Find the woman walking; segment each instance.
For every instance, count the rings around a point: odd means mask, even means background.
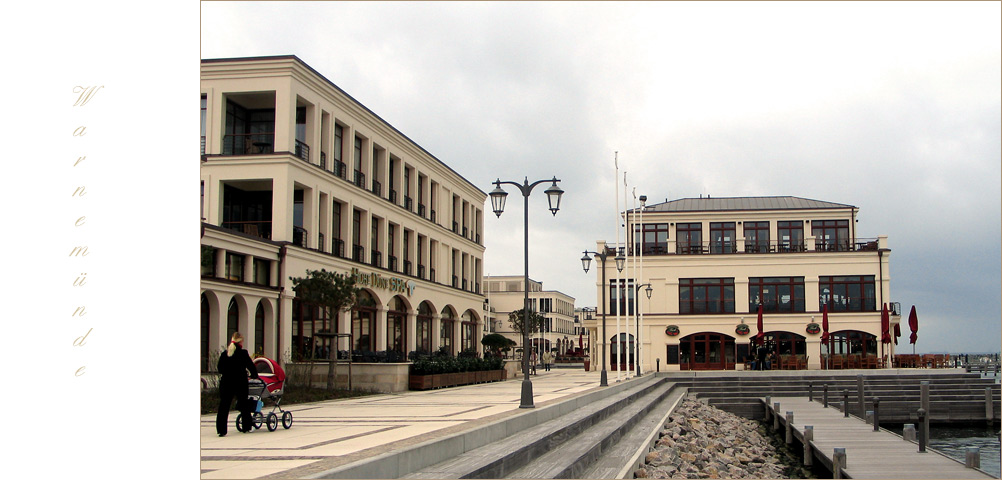
[[[220,403],[217,413],[216,426],[217,432],[220,437],[227,435],[227,425],[231,402],[236,397],[237,407],[243,416],[241,429],[244,433],[251,431],[253,422],[251,413],[253,409],[248,400],[248,371],[252,378],[259,378],[255,366],[248,353],[242,346],[243,338],[239,332],[235,332],[232,336],[231,341],[226,350],[221,354],[217,364],[217,370],[221,375],[219,390]]]

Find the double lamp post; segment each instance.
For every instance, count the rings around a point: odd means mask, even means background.
[[[519,189],[524,198],[524,299],[522,323],[523,337],[523,351],[522,360],[523,380],[521,388],[521,397],[520,408],[534,408],[532,386],[529,376],[529,335],[531,314],[529,308],[528,243],[528,198],[533,188],[540,183],[552,182],[551,186],[544,191],[548,195],[549,209],[554,216],[559,209],[559,204],[563,190],[557,186],[558,179],[540,180],[530,184],[526,178],[522,184],[515,182],[498,180],[494,183],[496,188],[490,192],[493,212],[499,217],[503,213],[507,192],[501,188],[502,183],[513,185]],[[603,370],[603,379],[605,374]]]

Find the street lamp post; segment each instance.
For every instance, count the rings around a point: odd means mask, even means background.
[[[589,269],[591,260],[591,255],[600,260],[602,264],[602,304],[603,308],[602,319],[602,330],[600,342],[604,342],[608,340],[606,329],[607,304],[606,303],[606,272],[605,265],[609,252],[609,248],[604,248],[601,253],[589,251],[585,250],[584,255],[581,259],[584,272],[587,273]],[[606,348],[604,343],[601,343],[602,349],[602,367],[600,379],[600,386],[608,386],[608,380],[606,366]],[[621,272],[624,268],[625,258],[621,253],[615,257],[616,269]]]
[[[648,299],[650,300],[653,290],[652,286],[649,282],[644,284],[639,284],[635,286],[636,290],[635,298],[638,298],[638,309],[641,321],[636,324],[637,331],[635,352],[636,350],[636,375],[637,377],[641,376],[640,359],[640,346],[642,345],[641,336],[641,330],[643,314],[642,306],[639,301],[640,299],[639,294],[641,287],[646,287],[644,291]]]
[[[551,186],[544,191],[548,195],[549,209],[554,216],[559,209],[559,204],[563,190],[557,186],[558,179],[554,177],[550,180],[539,180],[530,184],[526,178],[522,184],[510,181],[502,181],[498,178],[494,183],[496,187],[490,194],[493,211],[498,217],[503,213],[507,192],[501,188],[502,183],[513,185],[519,189],[524,198],[524,297],[522,325],[523,329],[523,380],[522,384],[520,408],[534,408],[531,381],[529,377],[529,338],[530,316],[529,307],[528,244],[528,198],[533,188],[540,183],[552,182]]]

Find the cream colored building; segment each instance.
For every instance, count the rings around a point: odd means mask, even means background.
[[[210,362],[235,329],[244,333],[247,350],[284,360],[319,354],[324,357],[335,346],[328,332],[353,335],[338,341],[337,349],[396,353],[401,358],[414,350],[433,351],[443,346],[453,354],[469,347],[480,351],[484,297],[481,292],[484,247],[482,241],[485,193],[295,56],[203,60],[201,66],[201,188],[202,202],[201,355]],[[303,277],[308,268],[356,275],[364,291],[354,310],[333,319],[323,317],[316,307],[297,300],[289,277]]]
[[[577,346],[577,336],[575,330],[575,317],[574,298],[558,291],[544,290],[541,283],[529,278],[529,309],[543,315],[545,322],[543,331],[533,334],[530,343],[534,348],[545,350],[556,349],[558,354],[562,354]],[[509,314],[524,307],[524,276],[487,276],[483,278],[487,289],[487,295],[492,311],[494,331],[516,342],[519,349],[523,343],[521,335],[516,332],[509,320]]]
[[[707,198],[682,199],[651,205],[624,213],[632,235],[621,251],[629,257],[623,274],[626,290],[613,289],[616,274],[614,246],[599,240],[597,249],[612,248],[606,267],[608,280],[606,334],[601,333],[603,305],[589,327],[595,342],[606,339],[608,369],[633,369],[633,355],[615,356],[615,351],[634,352],[636,334],[622,332],[617,346],[614,328],[616,310],[632,315],[634,297],[639,297],[643,314],[639,356],[643,371],[652,371],[658,363],[662,370],[714,369],[741,369],[757,349],[753,339],[757,334],[758,305],[762,305],[764,342],[767,350],[786,360],[800,359],[810,369],[824,368],[830,351],[833,359],[849,360],[854,357],[875,361],[892,356],[895,345],[882,343],[881,308],[886,303],[890,309],[890,331],[900,320],[898,308],[890,293],[889,250],[887,237],[862,238],[857,235],[856,206],[791,197]],[[831,347],[821,345],[822,306],[828,303]],[[601,349],[591,346],[592,365],[600,365]],[[601,262],[596,262],[596,286],[601,289]],[[644,291],[648,283],[652,289],[649,301]],[[630,267],[634,259],[640,259],[637,270]]]

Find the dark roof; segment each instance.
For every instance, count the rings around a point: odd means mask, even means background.
[[[276,55],[272,56],[238,57],[226,58],[201,59],[201,63],[220,63],[254,61],[269,61],[294,60],[314,74],[323,80],[330,86],[358,105],[360,107],[382,122],[388,127],[449,170],[486,196],[486,193],[455,170],[422,147],[384,119],[335,84],[305,62],[296,55]]]
[[[685,198],[646,206],[644,212],[689,212],[783,210],[825,209],[838,209],[857,208],[849,205],[788,196],[777,196],[775,197],[745,197]]]

